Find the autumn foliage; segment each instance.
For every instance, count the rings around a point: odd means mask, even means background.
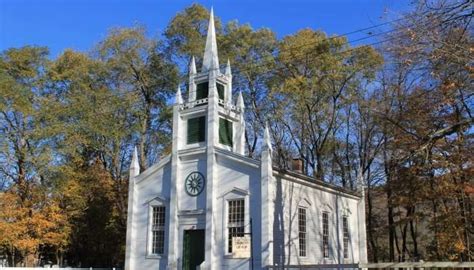
[[[474,259],[474,217],[472,200],[474,196],[474,108],[472,18],[470,1],[427,1],[418,1],[411,11],[391,23],[390,30],[379,34],[370,33],[366,45],[352,44],[349,37],[328,35],[322,31],[304,29],[279,39],[271,29],[257,29],[233,21],[225,24],[216,18],[217,34],[220,60],[229,58],[232,66],[234,90],[243,92],[246,109],[246,151],[251,158],[258,158],[262,128],[268,121],[274,148],[274,163],[283,168],[290,169],[290,160],[297,158],[303,160],[303,172],[311,177],[351,189],[365,190],[369,256],[371,261],[444,260],[467,261]],[[114,29],[88,53],[67,50],[55,59],[51,59],[47,48],[31,46],[8,49],[0,53],[0,258],[5,257],[11,266],[36,266],[51,262],[64,266],[101,267],[122,266],[124,260],[128,185],[128,168],[133,147],[138,146],[140,168],[144,170],[169,152],[171,128],[171,100],[178,83],[185,78],[189,59],[202,55],[209,11],[195,3],[172,18],[161,39],[149,38],[144,28],[139,26]]]

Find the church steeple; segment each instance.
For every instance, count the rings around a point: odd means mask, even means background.
[[[214,15],[213,10],[211,7],[209,23],[206,42],[204,55],[203,59],[202,72],[213,71],[213,70],[218,71],[219,69],[219,64],[217,46],[215,27],[214,20]]]
[[[182,99],[180,90],[176,91],[176,96],[174,109],[176,109],[175,114],[179,114],[173,126],[173,130],[177,129],[182,124],[189,126],[179,132],[181,132],[173,142],[180,145],[176,149],[184,149],[189,147],[206,146],[210,154],[216,146],[245,156],[245,120],[244,113],[245,107],[241,93],[237,100],[233,101],[232,94],[232,75],[231,64],[228,59],[225,70],[221,73],[219,65],[214,17],[214,13],[211,8],[206,44],[204,52],[202,69],[200,71],[196,70],[196,65],[194,57],[191,58],[189,64],[189,80],[187,93],[188,97],[187,102]],[[180,113],[186,110],[185,114]],[[192,109],[197,107],[202,109]]]

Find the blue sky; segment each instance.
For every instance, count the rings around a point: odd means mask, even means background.
[[[68,48],[83,51],[88,51],[98,42],[104,38],[110,28],[131,26],[138,23],[147,27],[150,36],[156,36],[161,34],[172,17],[178,12],[195,2],[199,3],[209,8],[213,6],[216,14],[225,22],[232,20],[237,20],[241,23],[249,23],[255,28],[268,27],[277,33],[279,37],[293,33],[302,28],[320,29],[330,34],[341,34],[380,23],[395,18],[410,8],[410,0],[301,0],[245,1],[227,0],[200,1],[162,0],[9,0],[0,0],[0,51],[12,47],[19,47],[27,45],[39,45],[49,47],[53,58],[58,56],[61,52]],[[356,39],[361,35],[349,36],[349,39]]]

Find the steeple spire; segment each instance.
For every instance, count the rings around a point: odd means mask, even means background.
[[[214,70],[218,71],[219,67],[218,53],[217,48],[216,35],[214,21],[214,17],[213,8],[211,8],[210,15],[209,23],[206,42],[204,55],[203,59],[203,63],[202,70],[204,72],[212,70]]]

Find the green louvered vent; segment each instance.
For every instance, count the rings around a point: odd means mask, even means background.
[[[199,83],[197,86],[196,94],[196,98],[197,100],[207,98],[208,96],[209,87],[209,83],[207,82],[202,82],[204,83]]]
[[[230,146],[232,147],[233,143],[233,127],[232,122],[222,118],[219,118],[219,143]]]
[[[207,117],[204,116],[200,117],[188,119],[187,139],[187,143],[189,144],[201,142],[205,141],[205,134],[206,118]]]
[[[217,87],[218,95],[219,99],[224,100],[225,96],[225,90],[224,85],[223,85],[219,83],[217,83]]]

